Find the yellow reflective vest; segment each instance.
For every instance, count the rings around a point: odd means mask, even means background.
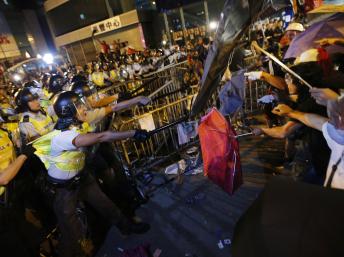
[[[104,80],[104,76],[103,72],[93,72],[91,76],[93,83],[96,84],[96,85],[101,87],[105,85]]]
[[[53,138],[63,132],[59,130],[53,130],[53,131],[33,141],[33,146],[36,150],[35,154],[39,157],[44,164],[47,170],[51,166],[49,165],[53,164],[59,169],[66,172],[77,172],[83,169],[85,164],[85,152],[79,151],[63,151],[60,155],[56,156],[51,156],[51,142]],[[90,131],[90,127],[87,123],[83,123],[81,128],[77,130],[80,134],[85,134]]]
[[[18,128],[18,121],[8,121],[10,122],[6,122],[2,124],[2,127],[8,131],[12,133],[16,133],[16,131]],[[6,103],[1,103],[0,106],[3,110],[8,109],[12,109],[12,106],[10,104]]]
[[[54,123],[51,117],[47,115],[46,114],[45,119],[41,120],[38,120],[32,117],[25,115],[21,118],[20,122],[30,122],[34,127],[38,135],[39,134],[41,136],[46,134],[53,130],[53,126],[54,128]]]
[[[8,136],[8,133],[0,129],[0,170],[4,170],[5,169],[14,161],[15,157],[15,152],[12,141],[10,139]],[[1,196],[4,192],[6,187],[0,186],[0,194]]]

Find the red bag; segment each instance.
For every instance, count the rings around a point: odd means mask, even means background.
[[[236,134],[230,124],[216,108],[213,108],[206,116],[202,117],[201,123],[198,130],[203,158],[204,168],[204,175],[210,177],[208,178],[221,187],[225,191],[231,194],[243,183],[239,151],[239,145],[236,139]]]

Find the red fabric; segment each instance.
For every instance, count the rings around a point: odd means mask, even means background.
[[[324,48],[317,48],[318,52],[318,58],[317,56],[318,61],[318,64],[321,66],[325,76],[328,76],[332,69],[332,65],[329,54],[328,53]]]
[[[231,194],[243,183],[241,165],[239,151],[239,144],[235,137],[236,133],[232,128],[230,124],[215,107],[207,115],[203,117],[198,131],[200,140],[204,166],[204,175],[206,176],[225,191]]]
[[[106,43],[102,42],[101,43],[101,47],[102,51],[104,54],[108,54],[110,49],[109,47]]]
[[[308,12],[312,10],[321,6],[323,2],[322,0],[305,0],[304,7],[305,5],[305,11]]]

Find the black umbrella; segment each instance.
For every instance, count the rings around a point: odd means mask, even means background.
[[[204,71],[201,82],[201,87],[196,99],[192,107],[191,116],[196,115],[203,110],[208,100],[218,85],[222,75],[227,66],[230,55],[241,37],[258,16],[264,15],[264,12],[272,7],[276,9],[290,5],[290,1],[284,0],[250,0],[246,1],[240,0],[227,0],[224,7],[216,34],[214,42],[210,48],[208,54],[205,64]]]

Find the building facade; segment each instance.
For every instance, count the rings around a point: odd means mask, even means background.
[[[48,52],[53,52],[55,48],[54,42],[49,29],[42,6],[36,5],[17,6],[15,1],[0,1],[0,63],[8,61],[8,66],[25,58],[36,57],[38,54],[42,55]]]

